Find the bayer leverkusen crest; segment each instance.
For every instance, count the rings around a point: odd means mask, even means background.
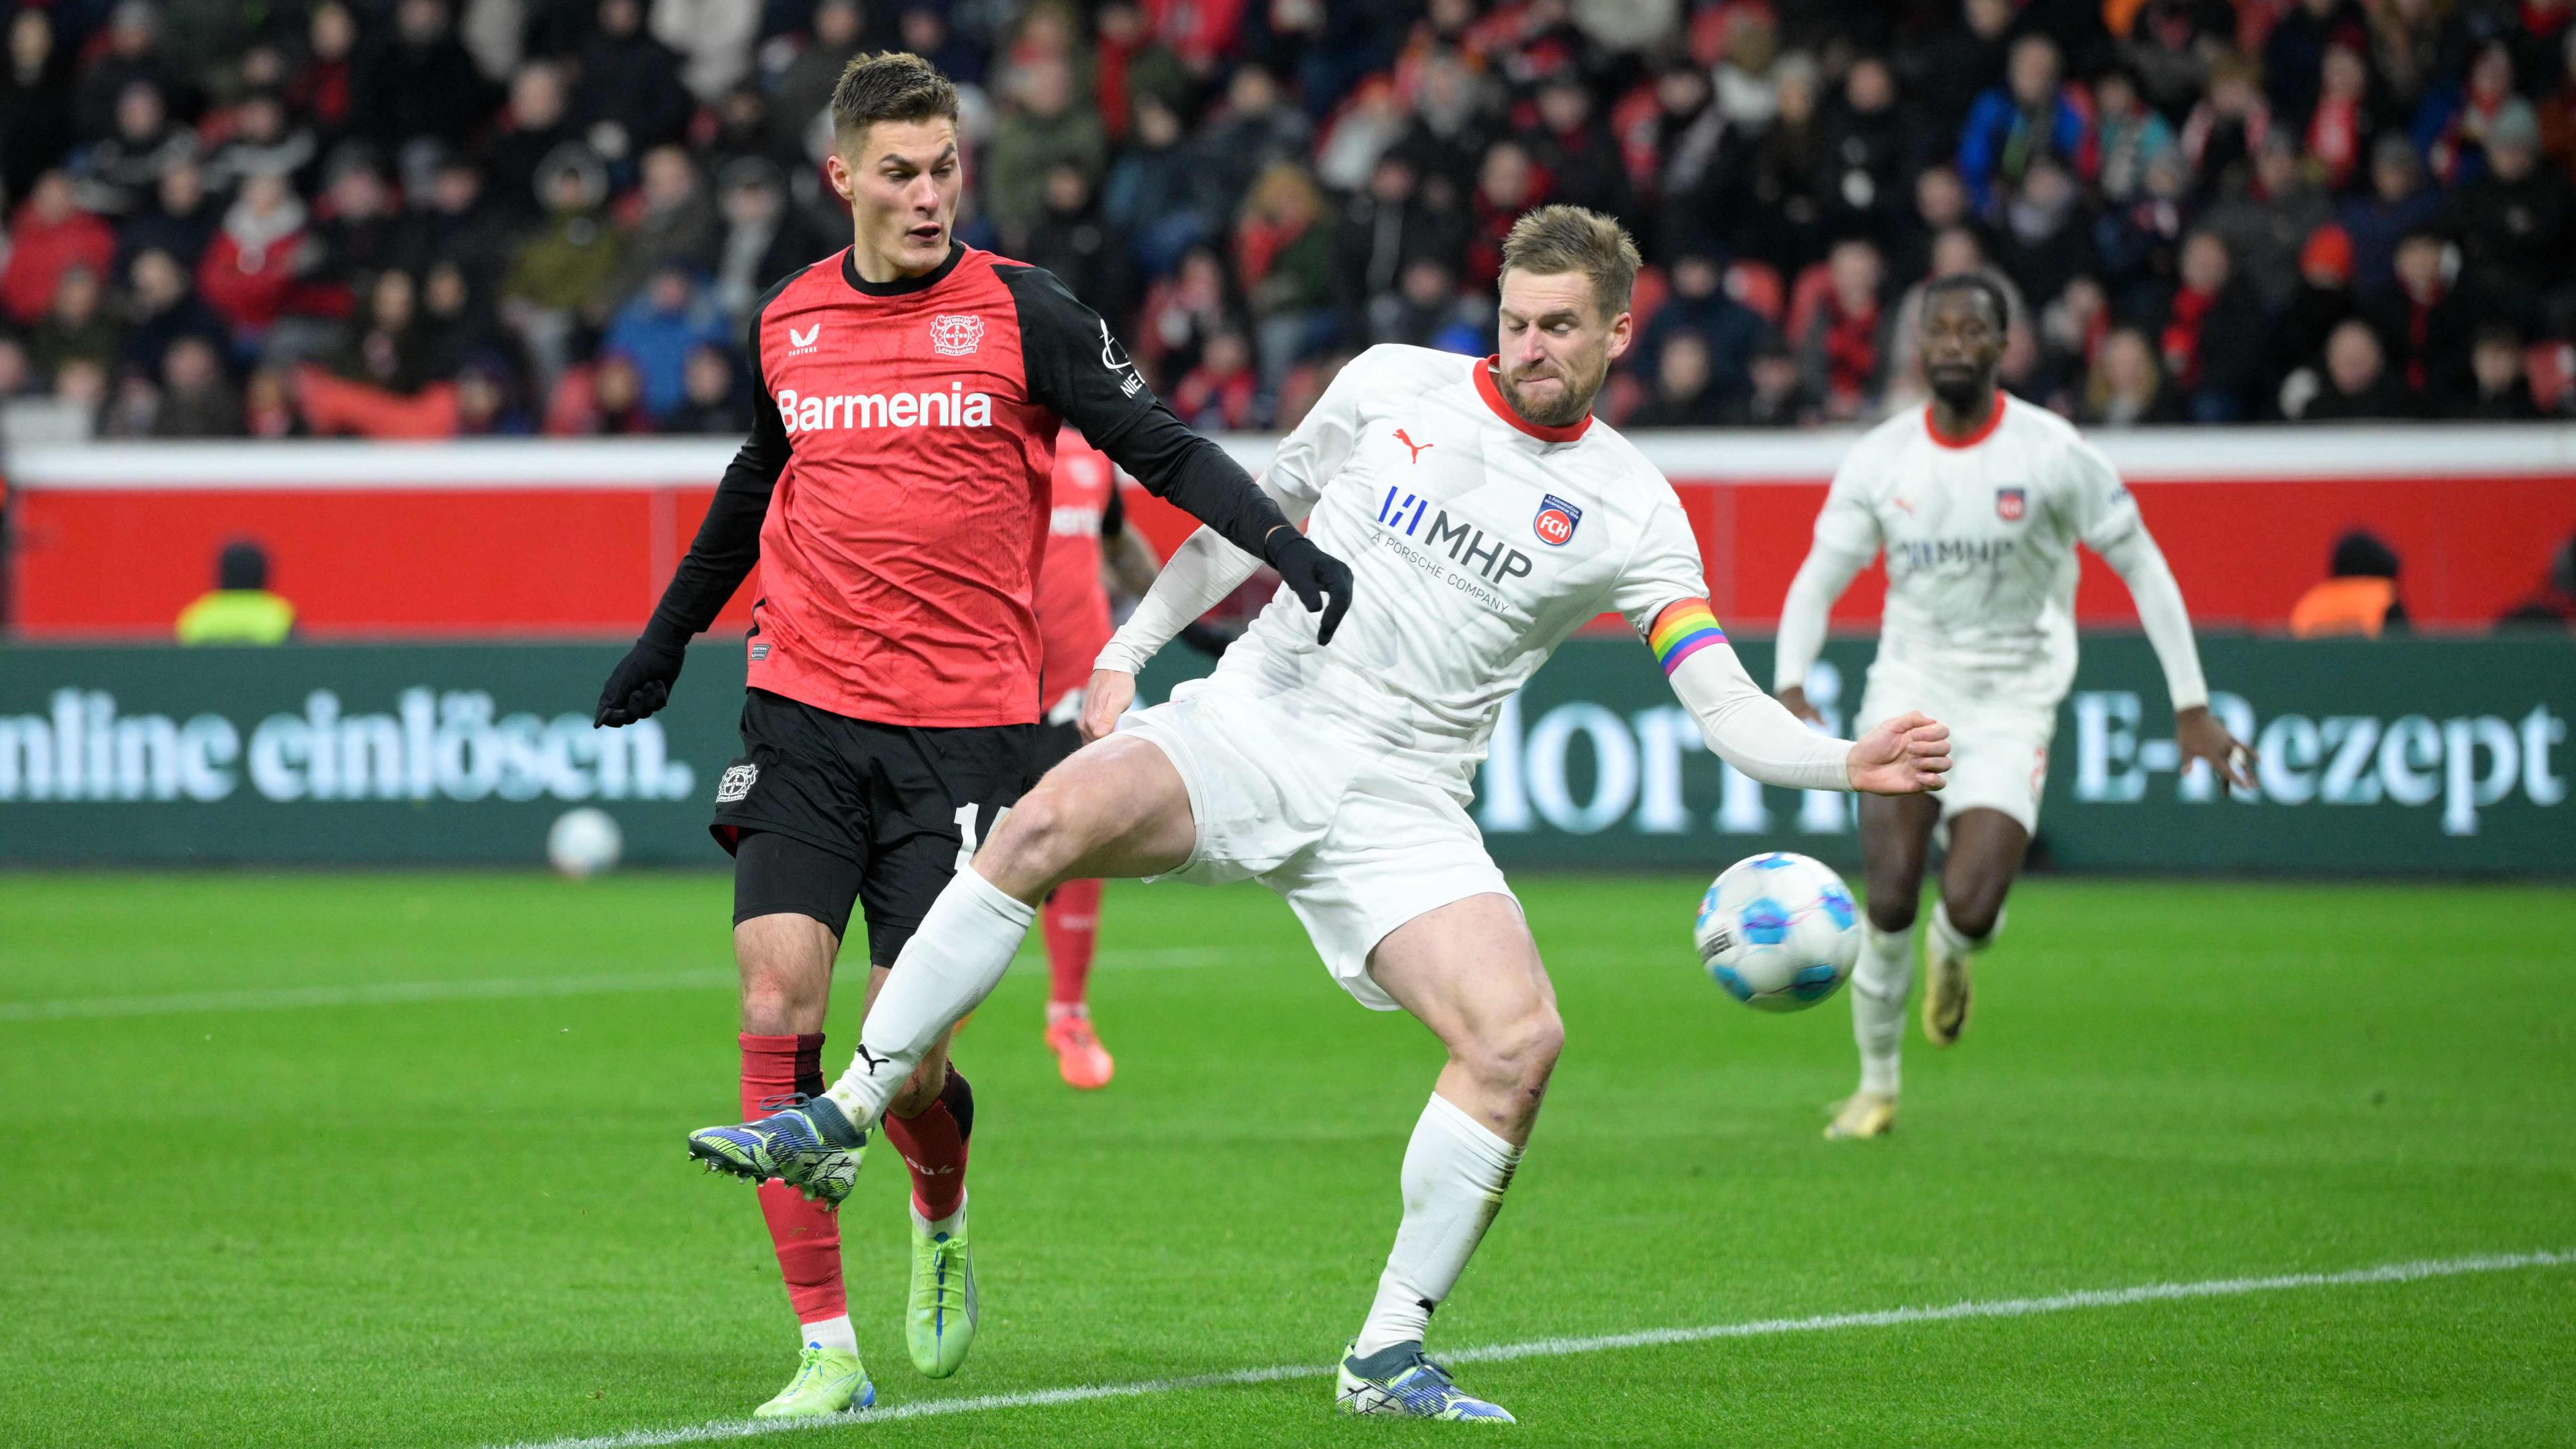
[[[1551,546],[1563,546],[1571,540],[1582,516],[1582,509],[1553,495],[1545,495],[1534,520],[1534,532],[1541,542]]]
[[[941,355],[960,356],[975,353],[985,331],[985,321],[977,315],[941,314],[932,319],[930,334],[933,350]]]
[[[2024,515],[2026,507],[2026,489],[2019,487],[2003,487],[1996,490],[1995,508],[1998,518],[2008,522],[2019,521]]]

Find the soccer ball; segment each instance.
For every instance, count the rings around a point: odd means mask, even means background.
[[[622,832],[614,819],[601,809],[585,806],[565,812],[552,824],[547,837],[547,856],[554,869],[570,878],[581,879],[607,871],[617,864],[622,852]]]
[[[1849,975],[1860,948],[1857,907],[1844,881],[1830,868],[1805,855],[1773,852],[1743,860],[1720,874],[1700,899],[1694,933],[1699,955],[1710,976],[1735,999],[1759,1010],[1781,1012],[1805,1009],[1831,996]]]

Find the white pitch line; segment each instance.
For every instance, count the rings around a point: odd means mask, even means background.
[[[693,968],[660,972],[373,983],[0,1002],[0,1023],[528,998],[732,987],[738,982],[735,971],[722,968]],[[1230,954],[1216,948],[1153,948],[1099,953],[1098,964],[1109,970],[1188,969],[1220,965]]]
[[[2542,1251],[2396,1263],[2361,1269],[2163,1283],[2039,1296],[1661,1329],[1586,1337],[1554,1337],[1439,1354],[1445,1364],[1494,1362],[1727,1339],[1967,1320],[2011,1318],[2157,1302],[2228,1297],[2293,1289],[2405,1283],[2456,1276],[2576,1265],[2576,1251]],[[510,1449],[647,1449],[862,1426],[879,1422],[1036,1407],[1329,1376],[1331,1366],[1306,1364],[1274,1366],[1179,1377],[917,1402],[850,1416],[788,1421],[718,1421],[691,1427],[569,1438],[517,1445]]]

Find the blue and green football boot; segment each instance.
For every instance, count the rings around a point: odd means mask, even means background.
[[[830,1099],[798,1094],[762,1104],[779,1109],[770,1115],[742,1125],[706,1127],[688,1134],[688,1153],[714,1170],[756,1182],[775,1178],[798,1189],[805,1197],[835,1207],[850,1193],[866,1146],[867,1132],[851,1123]]]
[[[1356,1354],[1356,1340],[1352,1341],[1339,1368],[1336,1407],[1342,1413],[1493,1423],[1516,1423],[1513,1416],[1499,1406],[1459,1390],[1446,1371],[1425,1356],[1420,1341],[1405,1341],[1363,1358]]]

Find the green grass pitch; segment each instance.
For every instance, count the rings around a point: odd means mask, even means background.
[[[481,1446],[687,1427],[743,1414],[787,1378],[793,1331],[749,1191],[686,1164],[681,1133],[735,1112],[724,879],[644,873],[575,886],[532,875],[20,876],[1,880],[0,1445]],[[1534,1145],[1503,1215],[1433,1333],[1446,1348],[2576,1246],[2576,894],[2562,888],[2026,883],[2004,943],[1982,963],[1975,1029],[1948,1053],[1910,1037],[1905,1118],[1884,1143],[1825,1144],[1821,1109],[1853,1076],[1846,1003],[1777,1018],[1737,1008],[1693,969],[1685,936],[1697,882],[1671,878],[1521,882],[1572,1036]],[[918,1379],[901,1349],[902,1171],[875,1156],[843,1220],[861,1346],[888,1405],[1330,1361],[1363,1310],[1397,1216],[1395,1168],[1438,1056],[1411,1021],[1362,1011],[1325,980],[1283,906],[1260,891],[1118,886],[1109,893],[1095,1008],[1121,1075],[1095,1096],[1063,1090],[1037,1041],[1044,971],[1024,960],[960,1043],[980,1098],[973,1175],[985,1321],[967,1370],[946,1384]],[[2576,1264],[1961,1321],[1837,1329],[1475,1364],[1461,1378],[1520,1414],[1515,1443],[1692,1445],[2568,1445],[2576,1433]],[[1332,1418],[1322,1377],[838,1427],[795,1444],[1411,1444],[1458,1430]],[[832,1067],[852,1041],[856,992],[835,1012]]]

